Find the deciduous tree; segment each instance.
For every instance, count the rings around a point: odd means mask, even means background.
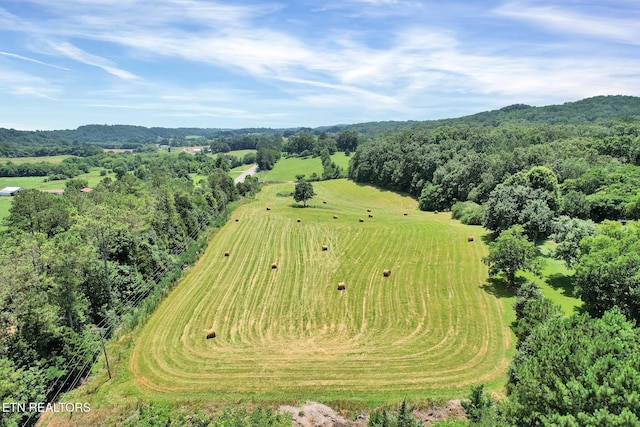
[[[527,240],[522,226],[515,225],[499,234],[495,241],[489,244],[489,255],[482,260],[489,266],[490,275],[494,275],[500,272],[504,273],[507,283],[511,286],[515,285],[515,275],[520,270],[538,271],[539,267],[535,259],[537,252],[533,243]]]
[[[305,208],[307,205],[307,201],[316,195],[316,194],[311,183],[307,181],[302,177],[298,181],[295,187],[294,194],[294,201],[298,202],[302,201]]]

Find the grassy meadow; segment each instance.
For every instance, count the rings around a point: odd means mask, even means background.
[[[59,155],[55,156],[28,157],[7,158],[9,157],[0,157],[0,163],[4,163],[11,162],[15,164],[33,163],[46,162],[44,163],[60,164],[64,159],[73,156],[67,155]]]
[[[141,328],[109,344],[114,379],[107,383],[103,369],[82,388],[64,398],[91,402],[93,415],[117,412],[115,408],[130,408],[137,402],[161,401],[173,405],[201,406],[255,402],[263,404],[317,400],[339,409],[397,403],[405,395],[413,401],[467,396],[470,384],[485,383],[489,390],[502,393],[506,371],[514,352],[514,341],[509,326],[512,298],[499,298],[487,282],[487,269],[480,259],[487,254],[481,227],[464,225],[444,214],[418,211],[415,199],[345,180],[313,183],[318,194],[306,209],[296,207],[290,195],[293,183],[269,184],[254,201],[237,208],[229,222],[213,236],[205,253]],[[210,328],[216,331],[216,339],[205,339]],[[338,282],[345,282],[346,290],[337,291]],[[382,277],[384,268],[393,271],[389,277]],[[468,235],[476,236],[475,242],[467,242]]]
[[[307,179],[314,172],[321,177],[323,169],[320,157],[307,157],[303,158],[295,157],[290,158],[281,158],[275,165],[273,169],[267,172],[261,172],[259,175],[262,180],[268,182],[295,181],[295,176],[303,173]],[[341,167],[346,172],[348,168],[350,157],[345,156],[344,152],[337,152],[331,156],[331,160]]]

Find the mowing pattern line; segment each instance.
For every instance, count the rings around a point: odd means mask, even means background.
[[[487,251],[481,242],[467,243],[467,235],[482,233],[479,227],[468,227],[451,220],[449,215],[417,211],[414,199],[341,180],[314,184],[318,197],[309,209],[293,209],[290,199],[276,195],[293,188],[293,184],[280,184],[264,187],[257,201],[239,208],[231,221],[217,233],[196,266],[159,307],[142,330],[129,365],[141,386],[163,393],[182,391],[218,395],[268,393],[291,397],[324,390],[354,393],[376,390],[393,391],[459,389],[473,383],[490,381],[505,374],[511,351],[511,332],[504,322],[502,303],[481,288],[486,281],[486,268],[480,261]],[[216,331],[216,339],[204,339],[211,327]],[[337,291],[337,282],[345,282],[346,290]],[[390,277],[382,277],[383,268],[392,270]],[[373,218],[369,218],[365,209],[371,209]]]

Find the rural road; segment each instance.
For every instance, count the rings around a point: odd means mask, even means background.
[[[253,175],[258,172],[258,166],[257,164],[253,164],[250,168],[241,173],[241,174],[233,180],[235,184],[243,182],[246,177],[246,176]]]

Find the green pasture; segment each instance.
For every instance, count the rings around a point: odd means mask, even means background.
[[[0,163],[4,164],[8,162],[11,162],[15,164],[34,163],[44,162],[46,163],[59,164],[65,159],[73,156],[67,155],[58,155],[56,156],[28,157],[9,158],[5,157],[0,157]]]
[[[295,181],[296,175],[303,174],[308,179],[314,171],[317,175],[322,176],[323,168],[320,157],[307,157],[303,158],[295,157],[289,158],[282,158],[277,162],[272,170],[267,173],[260,173],[262,179],[268,182],[289,181]],[[347,173],[350,158],[342,152],[337,152],[331,156],[331,160],[341,167]]]
[[[543,262],[543,268],[540,277],[536,277],[530,273],[522,273],[522,276],[529,280],[535,280],[542,290],[545,297],[550,299],[562,308],[566,315],[574,314],[583,303],[580,299],[574,296],[574,289],[571,278],[573,271],[567,268],[564,262],[553,258],[555,249],[555,245],[552,241],[547,241],[538,247],[539,255]]]
[[[256,153],[256,150],[250,149],[246,149],[248,150],[234,150],[227,153],[222,153],[224,154],[228,154],[237,157],[241,159],[247,154],[252,153]]]

